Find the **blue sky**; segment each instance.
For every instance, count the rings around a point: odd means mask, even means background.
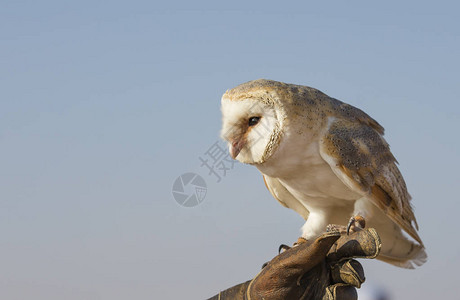
[[[248,80],[265,78],[315,87],[331,96],[361,108],[381,123],[409,187],[430,261],[417,270],[403,270],[377,262],[364,262],[368,285],[388,289],[394,299],[456,298],[456,270],[460,265],[460,241],[455,240],[459,206],[457,187],[459,183],[458,92],[460,37],[459,5],[453,1],[387,1],[382,3],[330,1],[323,3],[265,1],[248,3],[235,1],[223,4],[212,1],[157,3],[150,1],[110,2],[76,1],[3,1],[0,5],[0,234],[1,251],[0,299],[152,299],[204,299],[225,288],[253,277],[262,264],[274,256],[280,243],[291,243],[296,240],[303,222],[295,213],[280,206],[266,190],[260,175],[253,167],[237,164],[219,183],[200,166],[199,158],[220,138],[220,96],[228,89]],[[205,179],[209,188],[204,202],[195,208],[183,208],[174,201],[171,192],[173,181],[184,172],[196,172]]]

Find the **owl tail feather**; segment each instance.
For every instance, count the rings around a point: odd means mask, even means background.
[[[418,266],[423,265],[427,260],[427,255],[424,248],[418,244],[412,242],[411,250],[403,255],[394,255],[387,253],[382,253],[376,258],[385,262],[402,268],[413,269]]]

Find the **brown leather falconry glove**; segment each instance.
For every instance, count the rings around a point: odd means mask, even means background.
[[[380,239],[374,228],[360,230],[349,235],[336,232],[327,232],[315,240],[302,243],[283,252],[271,260],[254,279],[228,289],[209,299],[210,300],[226,299],[247,300],[285,300],[296,299],[348,300],[357,299],[357,293],[355,288],[359,288],[365,279],[363,269],[360,263],[352,258],[375,258],[379,253],[381,245]]]

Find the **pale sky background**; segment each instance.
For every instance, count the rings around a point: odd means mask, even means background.
[[[0,299],[205,299],[226,288],[253,277],[263,263],[276,255],[279,243],[290,244],[298,238],[303,219],[271,198],[256,168],[239,164],[219,183],[200,166],[199,158],[220,137],[220,98],[225,90],[252,79],[265,78],[315,87],[331,96],[361,108],[381,123],[409,187],[430,261],[417,270],[403,270],[377,261],[364,262],[369,287],[386,288],[395,299],[458,299],[458,271],[460,267],[459,214],[459,100],[460,6],[457,1],[303,1],[287,2],[273,1],[245,2],[190,1],[162,3],[153,1],[1,1],[0,9]],[[207,181],[208,191],[203,203],[193,208],[184,208],[176,203],[171,192],[173,181],[184,172],[197,172]]]

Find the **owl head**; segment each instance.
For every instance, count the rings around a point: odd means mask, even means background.
[[[223,96],[221,101],[222,121],[222,126],[221,137],[228,142],[229,152],[232,157],[243,163],[252,164],[259,164],[263,163],[270,158],[278,146],[281,138],[284,119],[285,119],[282,107],[278,100],[279,98],[273,84],[278,82],[266,80],[256,80],[245,83],[227,91]]]

